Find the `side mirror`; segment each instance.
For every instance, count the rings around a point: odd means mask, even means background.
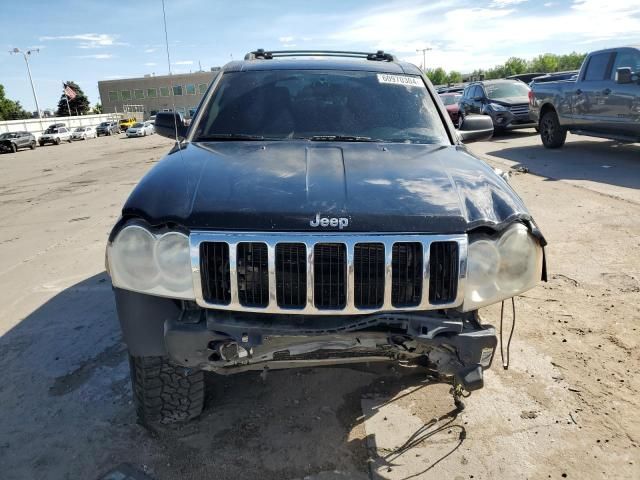
[[[177,140],[181,140],[186,136],[188,129],[181,115],[175,112],[161,112],[156,115],[155,124],[155,132],[165,137]]]
[[[615,77],[615,82],[619,84],[625,84],[632,83],[632,76],[633,76],[631,68],[627,67],[621,67],[616,70]]]
[[[494,130],[492,118],[485,115],[469,115],[465,117],[459,131],[460,140],[464,143],[468,143],[478,141],[488,140],[493,136]]]

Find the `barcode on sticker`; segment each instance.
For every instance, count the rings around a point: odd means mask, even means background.
[[[420,78],[412,76],[399,75],[387,74],[377,74],[378,81],[379,83],[399,85],[407,86],[412,87],[420,87],[424,86]]]

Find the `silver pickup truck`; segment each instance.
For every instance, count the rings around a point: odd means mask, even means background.
[[[623,142],[640,142],[640,47],[624,47],[597,51],[590,54],[585,58],[577,78],[573,79],[532,84],[529,96],[531,118],[538,123],[539,132],[544,146],[548,148],[560,148],[565,142],[567,132],[584,135],[606,138]]]

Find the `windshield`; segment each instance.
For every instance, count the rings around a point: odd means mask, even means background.
[[[214,96],[204,110],[204,115],[196,130],[195,141],[225,139],[229,140],[282,139],[300,138],[312,140],[378,141],[432,143],[449,143],[443,123],[438,114],[434,103],[422,80],[416,76],[383,74],[371,72],[349,71],[315,71],[276,70],[226,73],[222,78]]]
[[[445,106],[453,105],[458,104],[459,100],[461,97],[461,95],[442,95],[441,98]]]
[[[0,140],[10,138],[12,138],[12,135],[14,134],[8,133],[3,133],[5,134],[0,134]]]
[[[485,84],[484,87],[488,98],[493,99],[528,96],[529,88],[527,85],[519,81],[514,81],[513,83],[509,82],[504,82],[489,84]]]
[[[104,127],[109,126],[109,122],[103,122],[98,126]]]
[[[50,127],[43,133],[47,134],[58,133],[58,129],[56,128],[52,128]]]
[[[144,126],[144,124],[140,123],[136,123],[134,124],[133,124],[132,128],[140,128]]]
[[[85,128],[83,127],[79,127],[74,131],[78,132],[82,132],[85,131]]]

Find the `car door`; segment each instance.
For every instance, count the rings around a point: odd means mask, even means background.
[[[615,57],[609,80],[609,86],[610,92],[605,98],[606,107],[609,114],[609,119],[607,123],[607,129],[613,132],[619,132],[623,134],[636,136],[640,135],[640,84],[636,81],[628,83],[616,83],[616,72],[618,68],[630,68],[633,73],[640,74],[640,50],[632,48],[622,48],[615,53]]]
[[[586,130],[604,130],[612,114],[607,105],[606,98],[611,92],[610,74],[615,53],[610,51],[593,54],[589,59],[580,79],[577,83],[573,102],[578,126]]]

